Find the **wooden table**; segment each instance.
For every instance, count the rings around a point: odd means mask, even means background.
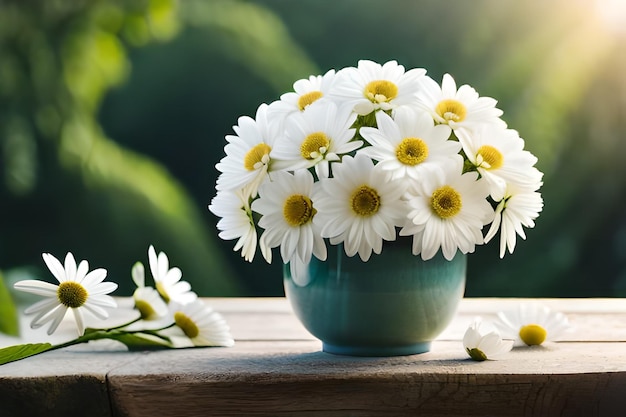
[[[510,299],[464,299],[451,326],[433,343],[431,352],[419,355],[387,358],[362,358],[331,355],[321,352],[321,343],[308,334],[293,315],[287,301],[281,298],[206,299],[229,323],[236,341],[235,347],[136,352],[112,351],[86,346],[50,352],[0,367],[0,416],[90,416],[378,416],[444,415],[449,416],[626,416],[626,299],[583,299],[539,300],[546,305],[566,313],[575,330],[561,342],[516,349],[499,361],[474,362],[468,359],[461,342],[464,331],[475,315],[491,320],[496,312],[530,300]]]

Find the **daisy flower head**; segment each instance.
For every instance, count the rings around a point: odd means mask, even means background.
[[[476,319],[468,328],[465,333],[463,339],[463,345],[470,358],[476,361],[494,360],[509,352],[513,346],[513,340],[503,340],[497,332],[492,331],[482,335],[480,329],[481,321]]]
[[[504,312],[502,311],[497,314],[498,319],[494,324],[504,337],[514,339],[516,346],[528,345],[529,346],[540,345],[546,341],[556,341],[567,331],[571,329],[570,325],[567,318],[563,313],[552,310],[547,306],[536,303],[520,303],[516,309]]]
[[[87,311],[102,320],[107,319],[109,315],[105,308],[114,308],[118,305],[111,296],[107,295],[117,289],[118,285],[112,282],[103,282],[107,274],[105,269],[99,268],[89,272],[89,266],[87,261],[83,260],[77,265],[74,256],[68,251],[63,264],[51,254],[47,253],[42,254],[43,259],[50,271],[59,283],[58,285],[38,280],[25,280],[17,282],[13,286],[18,290],[46,297],[25,310],[25,315],[35,314],[30,327],[36,329],[50,322],[47,334],[53,334],[69,309],[73,312],[79,335],[83,335],[85,330],[83,310]]]
[[[167,256],[164,252],[160,252],[157,256],[154,246],[150,245],[148,253],[150,269],[155,283],[156,289],[166,303],[173,302],[184,304],[192,302],[197,299],[197,294],[191,290],[191,285],[186,281],[181,281],[182,275],[182,271],[177,267],[169,268],[169,260]]]
[[[278,171],[273,174],[271,180],[264,183],[259,190],[259,198],[252,203],[252,209],[262,215],[258,225],[264,229],[262,237],[265,243],[271,248],[279,246],[283,262],[287,263],[296,257],[306,264],[310,261],[312,254],[321,260],[325,260],[327,255],[325,243],[320,233],[320,226],[313,223],[313,219],[317,212],[315,205],[315,185],[313,175],[307,170],[297,170],[294,174]]]
[[[395,113],[393,118],[384,112],[376,112],[377,128],[369,127],[362,127],[359,132],[371,146],[361,148],[358,152],[366,155],[376,161],[381,168],[392,173],[393,178],[409,177],[416,180],[428,175],[438,175],[441,165],[456,159],[460,161],[462,157],[459,153],[461,146],[458,141],[448,140],[451,132],[447,125],[434,125],[431,117],[422,111],[409,108],[399,108]]]
[[[277,117],[282,120],[291,114],[305,111],[312,104],[325,100],[332,89],[336,74],[335,70],[331,69],[323,75],[312,75],[307,79],[300,79],[293,84],[293,91],[282,94],[278,100],[270,104],[268,111],[271,117]]]
[[[394,60],[381,64],[367,60],[359,60],[357,68],[347,67],[338,72],[336,81],[332,95],[333,99],[360,115],[367,115],[379,109],[387,111],[403,106],[410,105],[414,102],[420,87],[420,80],[426,73],[425,69],[417,68],[406,71],[404,66],[400,65]]]
[[[227,135],[226,139],[228,143],[224,148],[226,156],[215,166],[221,173],[217,180],[216,190],[227,190],[248,188],[250,195],[254,196],[259,185],[265,178],[270,169],[272,148],[279,131],[279,125],[268,115],[267,104],[261,104],[257,110],[255,119],[244,115],[238,119],[238,124],[232,128],[237,135]]]
[[[459,130],[457,135],[463,147],[464,153],[482,177],[486,179],[490,185],[492,198],[496,201],[502,200],[508,183],[513,183],[525,186],[530,186],[540,181],[541,173],[534,168],[537,158],[529,152],[524,149],[524,142],[515,130],[503,128],[491,125],[487,125],[475,131]]]
[[[381,254],[383,240],[392,241],[396,238],[395,228],[403,223],[406,211],[405,202],[402,197],[405,191],[405,181],[388,178],[385,172],[375,166],[372,160],[364,155],[358,154],[354,157],[344,156],[341,164],[337,164],[332,177],[321,181],[322,191],[316,201],[318,212],[312,221],[320,226],[322,237],[330,238],[331,244],[343,243],[346,254],[351,257],[357,253],[364,262],[370,258],[372,252]]]
[[[487,199],[489,190],[485,181],[475,172],[462,173],[462,163],[442,166],[443,176],[430,176],[415,184],[408,193],[408,202],[410,209],[408,216],[414,226],[406,226],[400,231],[400,235],[414,235],[413,254],[421,253],[422,259],[427,260],[432,258],[441,247],[445,259],[452,260],[458,248],[462,253],[473,253],[476,244],[483,244],[482,227],[492,221],[495,213]]]
[[[241,255],[247,262],[252,262],[256,253],[257,243],[257,232],[250,204],[250,199],[244,190],[227,190],[223,191],[218,191],[216,196],[212,200],[208,208],[214,214],[220,218],[216,226],[220,231],[218,235],[223,240],[237,240],[233,250],[237,251],[241,249]],[[271,252],[265,245],[259,244],[260,248],[268,263],[271,259]]]
[[[340,155],[346,154],[357,149],[362,145],[362,141],[354,140],[355,130],[351,127],[357,117],[346,108],[338,108],[336,104],[331,102],[326,102],[316,106],[312,106],[305,112],[293,115],[285,121],[285,136],[276,142],[274,152],[274,166],[276,170],[294,170],[315,167],[315,172],[319,178],[327,178],[330,174],[330,162],[340,161]]]
[[[234,341],[230,332],[230,329],[222,315],[214,310],[199,299],[190,303],[182,305],[176,303],[172,303],[170,313],[173,318],[174,326],[164,331],[165,335],[170,337],[172,341],[177,347],[190,346],[218,346],[229,347],[234,345]]]
[[[500,258],[503,258],[507,249],[512,254],[516,245],[516,239],[518,234],[522,239],[527,239],[523,227],[532,228],[535,224],[534,220],[538,217],[543,208],[544,203],[541,194],[536,190],[540,187],[540,183],[535,186],[527,187],[521,187],[515,184],[509,183],[506,190],[504,197],[497,205],[495,212],[495,217],[485,238],[485,243],[489,242],[496,234],[500,230]]]
[[[507,126],[500,116],[504,113],[496,107],[497,101],[492,98],[479,96],[475,89],[468,85],[463,85],[457,90],[456,82],[450,74],[444,74],[441,86],[431,78],[427,76],[422,79],[421,88],[418,94],[418,101],[420,106],[429,112],[437,124],[448,124],[455,132],[458,128],[487,123],[502,126]]]
[[[142,320],[155,320],[164,317],[168,311],[167,305],[159,293],[155,288],[145,286],[145,270],[144,265],[140,262],[136,262],[131,271],[132,278],[137,287],[133,294],[134,305],[135,309],[139,311]]]

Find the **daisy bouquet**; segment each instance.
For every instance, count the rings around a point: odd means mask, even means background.
[[[270,104],[260,104],[254,118],[242,115],[234,128],[234,134],[226,136],[225,155],[216,166],[220,173],[216,183],[216,194],[208,207],[219,219],[217,226],[221,239],[236,240],[234,248],[248,261],[252,261],[258,248],[267,262],[272,262],[272,249],[279,247],[282,261],[292,266],[307,265],[314,256],[324,262],[328,246],[342,244],[348,257],[358,255],[363,262],[382,251],[384,241],[394,241],[399,235],[412,237],[412,254],[428,260],[440,250],[446,259],[451,260],[457,251],[468,254],[500,233],[500,257],[514,250],[517,237],[525,238],[524,228],[532,227],[543,206],[540,190],[543,175],[535,166],[537,158],[524,148],[525,143],[516,130],[508,128],[494,98],[482,97],[469,85],[457,86],[452,76],[445,73],[441,84],[426,75],[426,70],[418,68],[407,70],[394,60],[381,64],[363,59],[358,65],[295,81],[292,90]]]

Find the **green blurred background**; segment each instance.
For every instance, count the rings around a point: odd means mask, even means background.
[[[217,174],[214,165],[223,155],[224,138],[241,115],[253,115],[259,103],[274,101],[298,79],[356,64],[359,59],[396,60],[407,68],[422,67],[438,82],[447,71],[461,84],[471,84],[482,95],[496,98],[507,122],[525,138],[527,149],[539,157],[538,167],[545,172],[543,192],[546,207],[525,241],[519,241],[514,255],[498,259],[498,241],[479,247],[470,258],[466,295],[554,297],[587,296],[626,296],[626,11],[621,0],[472,0],[311,1],[157,0],[129,1],[48,0],[0,1],[0,266],[8,282],[28,276],[47,277],[40,252],[49,252],[61,258],[69,250],[79,259],[88,259],[92,267],[107,267],[110,279],[122,285],[117,294],[131,293],[130,269],[135,260],[146,262],[149,243],[166,252],[199,294],[209,296],[283,295],[280,264],[266,265],[260,256],[250,265],[232,251],[233,242],[220,242],[215,226],[217,220],[208,210]]]

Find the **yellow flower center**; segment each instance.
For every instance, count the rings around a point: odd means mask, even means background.
[[[385,80],[375,80],[368,83],[365,89],[364,93],[366,98],[375,103],[388,102],[396,97],[398,93],[398,87],[393,83],[389,81]]]
[[[354,191],[351,197],[351,207],[354,213],[360,216],[367,217],[376,214],[380,207],[380,197],[376,190],[368,186],[364,185]]]
[[[402,164],[413,166],[420,164],[428,157],[429,151],[428,147],[422,139],[410,137],[408,138],[404,138],[400,144],[396,147],[396,157]]]
[[[503,156],[501,152],[497,149],[489,145],[483,145],[478,149],[477,156],[478,156],[477,161],[479,165],[487,169],[496,169],[500,168],[503,164]]]
[[[316,213],[316,211],[312,204],[310,198],[304,195],[290,195],[285,201],[283,208],[283,216],[288,224],[295,227],[304,225],[311,220]]]
[[[461,122],[466,118],[467,114],[467,110],[464,104],[457,100],[451,99],[445,99],[438,103],[435,112],[442,118],[446,121]]]
[[[66,281],[59,284],[57,291],[57,295],[59,302],[69,308],[76,308],[80,307],[85,304],[88,298],[88,293],[84,286],[77,282],[71,281]]]
[[[458,214],[462,207],[462,202],[460,194],[453,188],[447,185],[444,186],[434,191],[431,197],[431,208],[440,218],[445,219],[452,217]]]
[[[324,155],[328,149],[330,145],[330,141],[326,134],[322,132],[316,132],[308,135],[302,143],[300,149],[302,157],[309,160],[318,158],[320,155]]]
[[[247,152],[244,158],[244,166],[247,170],[251,171],[260,168],[264,164],[269,163],[269,154],[271,150],[271,147],[265,143],[259,143]]]
[[[161,296],[166,303],[169,303],[170,299],[170,298],[165,288],[165,286],[161,283],[163,282],[156,282],[156,287],[157,291]]]
[[[487,357],[480,349],[476,348],[466,348],[466,350],[469,355],[473,360],[478,361],[484,361],[488,358]]]
[[[194,321],[182,312],[178,311],[174,315],[175,324],[182,329],[186,336],[192,339],[198,336],[199,332],[199,328],[194,322]]]
[[[545,340],[547,336],[547,332],[542,326],[535,324],[528,324],[520,328],[519,335],[523,342],[529,346],[542,344]]]
[[[301,111],[302,111],[308,106],[322,97],[323,95],[321,91],[314,91],[301,95],[298,101],[298,106]]]
[[[145,320],[150,320],[151,318],[156,316],[156,312],[153,308],[152,305],[144,300],[135,300],[135,307],[140,313],[141,318]]]

